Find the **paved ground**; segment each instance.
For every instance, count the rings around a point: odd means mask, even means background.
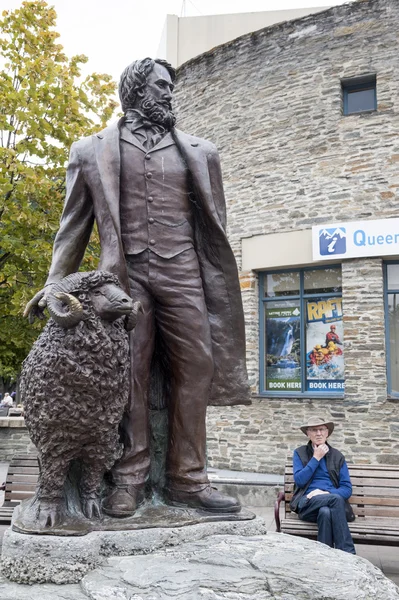
[[[367,559],[382,570],[386,576],[393,581],[399,586],[399,551],[397,547],[379,546],[360,544],[356,546],[357,554]],[[275,531],[274,514],[274,509],[271,507],[248,507],[256,514],[263,517],[267,525],[268,531]],[[6,479],[8,464],[0,461],[0,484]],[[3,535],[8,526],[0,524],[0,548]],[[4,493],[0,491],[0,507],[3,502],[4,497]]]

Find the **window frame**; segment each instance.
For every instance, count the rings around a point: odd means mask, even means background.
[[[306,390],[306,333],[305,304],[308,299],[319,299],[334,297],[342,298],[342,292],[335,292],[308,294],[304,294],[304,274],[308,271],[332,269],[340,268],[342,276],[342,263],[335,263],[326,265],[297,268],[278,269],[259,271],[259,396],[272,399],[275,398],[344,398],[345,391],[323,392],[313,392]],[[285,391],[273,391],[264,389],[265,385],[265,348],[266,344],[265,313],[265,304],[271,302],[288,301],[299,301],[300,311],[300,325],[301,357],[300,361],[301,371],[301,390]],[[291,273],[294,272],[299,272],[299,280],[300,286],[298,295],[292,295],[266,298],[265,294],[265,282],[267,275],[274,274]]]
[[[391,294],[399,294],[399,287],[392,290],[388,290],[388,266],[391,265],[399,264],[399,260],[383,261],[383,282],[384,304],[384,313],[385,335],[386,372],[387,382],[387,396],[394,398],[399,398],[399,392],[392,391],[391,374],[391,362],[390,339],[389,314],[389,309],[388,296]]]
[[[342,95],[343,101],[343,115],[346,116],[356,115],[372,113],[377,111],[377,79],[376,74],[372,74],[364,76],[351,78],[346,78],[341,80]],[[370,89],[374,91],[374,108],[362,110],[354,112],[348,112],[348,95],[357,91],[364,91]]]

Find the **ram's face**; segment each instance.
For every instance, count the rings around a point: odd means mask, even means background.
[[[117,286],[114,284],[103,284],[90,292],[92,302],[95,312],[103,319],[109,321],[113,321],[120,317],[131,314],[133,307],[133,303],[130,297]]]

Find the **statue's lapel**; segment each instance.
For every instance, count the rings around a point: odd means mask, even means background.
[[[197,199],[205,210],[212,213],[214,217],[219,223],[219,218],[217,213],[213,196],[208,166],[206,150],[202,145],[201,141],[175,128],[174,133],[177,144],[184,158],[191,173],[196,190],[200,197]]]
[[[121,139],[133,145],[143,152],[144,153],[146,153],[146,149],[143,146],[138,140],[136,136],[126,127],[125,127],[121,129],[120,134],[120,139]]]
[[[95,136],[94,135],[96,159],[101,182],[105,199],[107,203],[117,232],[120,234],[119,200],[120,194],[120,167],[119,122],[116,122]]]

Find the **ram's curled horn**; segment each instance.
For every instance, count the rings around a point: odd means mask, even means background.
[[[68,294],[72,292],[77,291],[81,288],[82,280],[87,273],[81,272],[77,273],[73,273],[65,277],[59,282],[56,283],[52,291],[55,293],[58,292],[64,292]]]
[[[83,307],[76,297],[63,291],[51,290],[47,298],[47,307],[50,315],[57,324],[66,329],[74,327],[81,321],[83,314]],[[63,311],[62,306],[64,303],[68,308],[67,312]]]
[[[139,302],[135,302],[133,305],[132,312],[125,319],[125,328],[127,332],[131,331],[135,328],[137,321],[139,312],[143,312],[142,304]]]

